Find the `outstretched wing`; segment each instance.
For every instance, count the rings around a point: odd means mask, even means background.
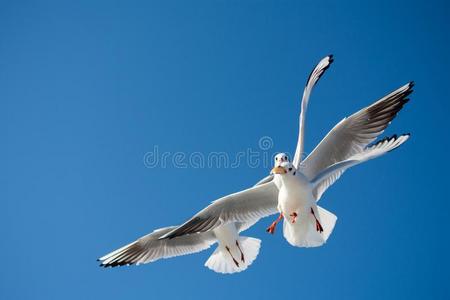
[[[317,65],[313,70],[308,78],[304,91],[301,104],[301,108],[299,120],[299,131],[298,140],[294,156],[293,161],[294,166],[298,166],[301,161],[302,156],[304,149],[304,132],[306,116],[307,109],[311,92],[313,88],[318,81],[324,73],[329,67],[333,61],[333,55],[328,55],[320,61]]]
[[[195,215],[189,220],[182,225],[166,234],[162,235],[160,239],[169,238],[173,238],[187,234],[191,234],[201,232],[206,232],[226,223],[233,222],[252,222],[266,216],[273,214],[277,212],[278,194],[278,187],[272,182],[261,184],[240,192],[223,197],[217,200]]]
[[[366,146],[372,142],[379,136],[395,117],[402,108],[409,100],[407,97],[412,91],[413,81],[396,90],[369,106],[344,119],[335,126],[325,137],[312,152],[300,165],[301,171],[311,180],[317,176],[321,171],[335,163],[343,161],[347,159],[354,154],[362,152]]]
[[[334,60],[332,55],[328,55],[321,60],[311,72],[306,83],[303,94],[301,105],[300,115],[299,120],[299,132],[297,144],[296,149],[293,160],[294,165],[299,165],[303,151],[304,145],[304,134],[305,122],[306,114],[310,96],[313,88],[318,81]],[[273,175],[269,175],[255,184],[258,185],[268,182],[272,181],[274,177]]]
[[[398,137],[395,135],[389,138],[385,138],[368,147],[362,152],[353,155],[346,160],[334,164],[321,171],[311,182],[314,187],[313,190],[313,195],[317,202],[320,199],[322,195],[347,169],[361,163],[375,158],[385,154],[397,148],[409,139],[410,134],[405,134]]]
[[[178,237],[173,239],[168,239],[160,240],[159,237],[169,232],[178,226],[172,226],[158,229],[147,235],[98,259],[101,263],[100,266],[109,267],[147,263],[166,258],[195,253],[206,249],[216,242],[216,238],[212,232],[201,233]]]

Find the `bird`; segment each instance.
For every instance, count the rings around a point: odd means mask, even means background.
[[[224,224],[208,231],[179,236],[171,239],[158,239],[163,235],[177,228],[179,226],[170,226],[154,230],[153,232],[140,238],[133,242],[107,254],[97,260],[101,262],[100,266],[105,267],[112,267],[128,265],[136,265],[148,263],[164,258],[167,258],[199,252],[210,248],[213,244],[218,243],[218,246],[205,263],[205,266],[218,273],[228,274],[240,272],[246,270],[253,262],[259,254],[261,240],[253,237],[240,236],[239,234],[253,225],[259,219],[253,219],[246,222],[232,222]],[[275,199],[277,195],[277,187],[270,185],[268,189],[264,189],[261,200],[271,202],[270,198]],[[279,153],[274,158],[274,165],[278,166],[282,163],[289,161],[287,154],[283,153]],[[239,193],[229,196],[239,197]]]
[[[292,171],[297,176],[302,178],[302,185],[307,189],[308,199],[304,199],[305,203],[310,203],[313,199],[317,202],[328,188],[350,167],[382,155],[393,150],[402,144],[409,138],[409,134],[386,138],[374,143],[409,100],[408,96],[412,93],[414,83],[410,82],[393,91],[372,104],[343,119],[335,125],[304,161],[300,160],[303,150],[305,117],[311,89],[333,60],[331,55],[322,60],[329,63],[318,65],[311,74],[307,82],[302,100],[302,109],[299,119],[299,133],[296,150],[292,164]],[[281,188],[285,181],[279,180],[275,169],[272,174],[260,181],[258,185],[238,193],[218,199],[178,227],[163,235],[160,239],[173,238],[189,234],[209,231],[224,224],[237,221],[242,222],[262,218],[272,214],[274,210],[278,211]],[[313,241],[304,236],[292,238],[290,233],[296,235],[297,231],[288,230],[288,225],[284,226],[284,236],[292,246],[309,247],[322,245],[326,241],[334,226],[337,217],[323,209],[317,209],[312,204],[310,212],[314,219],[317,231],[321,234],[321,241]],[[282,211],[278,217],[266,231],[273,233],[277,224],[284,216]],[[266,196],[274,191],[273,186],[278,193],[276,198]],[[299,212],[292,210],[288,217],[298,216]]]
[[[406,97],[412,92],[412,82],[398,89],[369,106],[338,123],[306,159],[302,163],[300,158],[303,152],[304,124],[306,109],[312,89],[318,80],[333,61],[333,56],[329,55],[320,61],[308,78],[303,95],[299,127],[299,135],[295,154],[292,164],[283,153],[276,155],[272,174],[267,176],[248,189],[219,198],[179,226],[173,226],[162,228],[100,258],[103,267],[146,263],[165,258],[202,251],[218,241],[219,246],[204,265],[217,272],[224,273],[239,272],[247,268],[259,253],[260,239],[246,238],[251,246],[246,247],[238,234],[256,223],[259,219],[279,212],[278,205],[280,192],[285,180],[274,168],[286,168],[287,164],[291,164],[293,172],[302,173],[309,182],[313,199],[318,201],[327,188],[333,184],[349,167],[381,155],[396,148],[408,138],[403,134],[400,139],[396,137],[388,138],[372,144],[390,123],[408,100]],[[321,236],[325,241],[324,234],[333,229],[320,219],[324,215],[317,211],[316,225],[322,228]],[[378,154],[362,155],[378,148]]]
[[[170,226],[158,229],[132,242],[97,259],[102,267],[113,267],[129,265],[136,265],[150,263],[160,259],[196,253],[207,249],[217,242],[218,246],[205,263],[206,267],[218,273],[229,274],[243,271],[248,268],[256,258],[260,249],[261,240],[255,238],[240,236],[241,232],[249,228],[259,220],[258,213],[254,213],[242,222],[238,219],[215,226],[209,230],[205,230],[208,224],[196,227],[190,227],[191,234],[173,236],[165,239],[166,235],[180,227],[178,226]],[[219,205],[228,200],[239,204],[241,200],[262,205],[261,216],[271,215],[277,213],[276,206],[271,205],[277,201],[278,190],[281,185],[280,181],[271,174],[258,182],[252,188],[229,195],[215,201]],[[312,89],[320,77],[333,61],[333,56],[329,55],[319,61],[308,78],[303,98],[309,98]],[[277,153],[274,158],[274,167],[289,161],[289,156],[285,153]],[[211,223],[219,220],[212,218]],[[214,209],[210,207],[208,210]]]
[[[335,163],[328,167],[311,180],[290,162],[284,162],[272,169],[272,173],[275,174],[275,180],[279,180],[281,183],[278,196],[278,204],[277,208],[280,213],[278,217],[269,227],[267,231],[273,234],[277,225],[284,217],[283,228],[283,234],[285,238],[291,245],[299,247],[317,247],[323,245],[327,240],[334,228],[337,218],[334,214],[317,205],[318,195],[323,192],[324,185],[328,185],[330,180],[334,179],[336,175],[341,173],[353,166],[385,154],[397,148],[409,139],[409,134],[405,134],[397,137],[396,135],[381,140],[375,144],[341,162]]]
[[[305,121],[309,98],[306,88],[302,101],[299,122],[299,134],[293,163],[287,162],[280,166],[275,166],[271,171],[279,188],[278,205],[279,217],[265,230],[273,235],[278,222],[287,217],[291,220],[283,222],[283,235],[291,245],[301,247],[315,247],[323,245],[327,240],[334,228],[337,218],[334,214],[316,205],[322,195],[348,168],[382,155],[395,149],[408,140],[411,134],[396,135],[381,140],[372,145],[370,145],[386,128],[397,114],[410,99],[406,98],[412,93],[414,82],[409,82],[371,105],[342,120],[332,129],[303,162],[301,158],[304,150]]]

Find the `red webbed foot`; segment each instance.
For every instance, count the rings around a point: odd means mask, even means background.
[[[266,233],[267,232],[271,234],[274,234],[276,227],[277,224],[282,220],[283,216],[283,215],[281,212],[280,214],[276,220],[266,229]]]

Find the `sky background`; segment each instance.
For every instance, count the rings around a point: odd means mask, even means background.
[[[334,298],[357,299],[448,299],[449,239],[448,149],[449,83],[449,4],[443,1],[374,1],[367,3],[356,1],[31,1],[0,1],[0,107],[3,132],[0,225],[1,244],[0,299],[157,299],[237,299],[250,298],[327,299]],[[325,246],[315,249],[291,248],[279,230],[274,237],[264,233],[273,218],[265,218],[244,234],[262,239],[260,256],[246,272],[229,276],[214,273],[202,266],[215,247],[194,255],[159,261],[149,265],[111,269],[99,268],[96,258],[159,227],[180,223],[216,198],[246,188],[268,174],[269,168],[242,164],[237,168],[145,167],[143,156],[157,145],[162,152],[207,153],[221,150],[231,156],[248,148],[257,149],[260,137],[272,137],[271,153],[295,150],[300,97],[305,82],[315,63],[331,52],[336,60],[313,92],[307,118],[306,149],[308,153],[338,121],[409,81],[417,82],[411,100],[382,136],[411,131],[412,138],[397,151],[348,171],[322,198],[321,205],[339,216],[336,228]]]

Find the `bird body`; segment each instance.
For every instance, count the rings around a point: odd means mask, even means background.
[[[311,185],[308,180],[304,175],[299,172],[295,172],[290,176],[286,176],[276,175],[275,177],[281,182],[281,186],[279,190],[278,201],[278,209],[284,216],[286,218],[292,214],[295,213],[299,215],[306,213],[307,207],[315,206],[315,201],[312,196],[312,189]]]
[[[278,196],[278,210],[281,216],[269,227],[268,232],[273,233],[278,222],[283,218],[283,234],[286,239],[291,245],[299,247],[317,247],[324,244],[334,228],[335,223],[337,218],[332,214],[317,205],[313,193],[314,187],[305,175],[295,169],[295,168],[289,161],[273,169],[275,176],[274,180],[277,179],[281,184]]]
[[[252,263],[259,253],[260,245],[260,240],[255,238],[239,236],[235,223],[227,223],[212,230],[217,239],[218,243],[218,247],[206,262],[205,266],[214,271],[220,273],[224,273],[226,274],[240,272],[246,269]]]

